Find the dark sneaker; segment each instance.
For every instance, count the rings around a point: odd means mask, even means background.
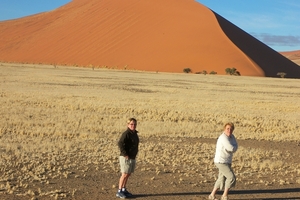
[[[124,193],[125,192],[120,191],[122,192],[117,192],[116,194],[116,198],[117,197],[124,199],[127,197]]]
[[[126,197],[132,197],[133,196],[132,193],[128,192],[126,188],[124,191],[122,191],[124,195],[125,193]]]

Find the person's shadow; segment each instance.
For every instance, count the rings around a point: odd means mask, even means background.
[[[300,194],[300,188],[285,188],[283,189],[273,189],[253,190],[234,190],[230,191],[230,194],[240,195],[247,194],[269,194],[267,193],[274,194],[293,193],[298,193]],[[149,194],[137,194],[132,197],[133,198],[153,197],[157,197],[160,196],[164,197],[171,196],[169,197],[182,196],[202,195],[208,195],[211,193],[209,192],[180,192],[178,193],[169,193]],[[297,197],[277,198],[252,198],[250,199],[263,200],[285,200],[289,199],[291,200],[296,199],[300,200],[300,195],[297,196]]]

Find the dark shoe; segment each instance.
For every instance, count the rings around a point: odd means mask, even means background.
[[[127,197],[124,193],[125,192],[120,191],[122,192],[117,192],[116,194],[116,198],[117,197],[124,199]]]
[[[123,192],[122,190],[123,194],[125,194],[126,197],[132,197],[133,196],[132,193],[128,192],[126,188]]]

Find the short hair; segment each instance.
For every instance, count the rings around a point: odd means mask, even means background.
[[[128,125],[131,121],[135,121],[133,122],[137,123],[137,120],[134,118],[128,118],[127,123]]]
[[[228,124],[232,129],[233,131],[235,129],[234,124],[231,122],[227,122],[224,126],[224,130]]]

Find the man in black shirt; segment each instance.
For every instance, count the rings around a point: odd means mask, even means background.
[[[117,193],[116,196],[120,198],[125,198],[130,197],[133,195],[126,190],[126,184],[130,175],[134,172],[135,167],[136,163],[136,156],[138,152],[139,141],[138,132],[136,129],[137,124],[137,120],[134,118],[129,118],[127,122],[127,129],[121,136],[118,143],[118,146],[120,150],[120,155],[119,160],[122,174],[119,181],[119,188]]]

